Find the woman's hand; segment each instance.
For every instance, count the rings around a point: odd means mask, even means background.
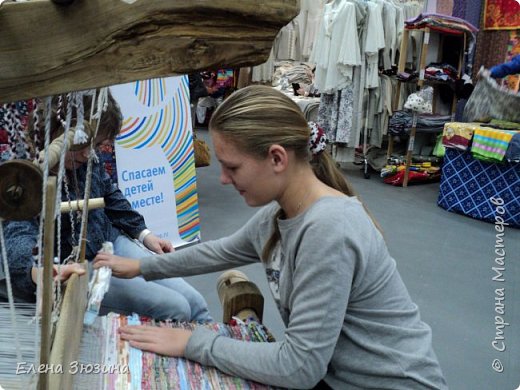
[[[58,281],[62,282],[62,283],[68,280],[72,274],[76,273],[80,276],[85,274],[86,272],[85,268],[82,264],[78,263],[74,263],[70,264],[64,264],[60,267],[57,265],[53,265],[53,278]],[[31,271],[31,275],[33,283],[37,284],[39,279],[38,274],[38,267],[32,267]],[[43,268],[40,269],[43,271]]]
[[[185,349],[193,331],[182,329],[178,329],[166,327],[144,326],[124,326],[119,329],[121,339],[129,341],[131,346],[145,351],[148,351],[167,356],[176,357],[184,357]]]
[[[95,270],[101,267],[105,266],[109,267],[112,271],[112,275],[119,278],[129,279],[140,275],[140,264],[139,260],[138,260],[118,256],[99,251],[93,261],[93,266]]]
[[[171,242],[160,238],[151,233],[144,238],[143,243],[147,248],[154,252],[159,254],[173,252],[173,247]]]
[[[80,276],[86,274],[85,266],[79,263],[73,263],[69,264],[64,264],[60,266],[62,267],[54,266],[56,273],[55,278],[61,282],[64,282],[69,279],[71,275],[75,273]]]

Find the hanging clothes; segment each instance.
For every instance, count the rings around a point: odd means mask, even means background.
[[[379,61],[379,50],[384,49],[385,47],[385,40],[383,18],[383,2],[381,1],[368,2],[368,26],[365,44],[365,51],[367,67],[366,88],[377,88],[379,85],[378,75],[379,75],[378,65]]]
[[[335,0],[325,6],[323,20],[316,40],[316,44],[309,61],[316,64],[315,79],[315,84],[322,93],[332,93],[333,91],[342,89],[352,83],[353,70],[354,66],[358,66],[362,63],[361,59],[358,39],[352,39],[352,37],[357,37],[357,31],[356,10],[354,4],[347,1]]]
[[[269,57],[267,61],[260,65],[253,67],[252,72],[252,82],[258,82],[262,83],[271,82],[274,70],[274,52],[272,47]]]
[[[299,22],[300,29],[301,47],[302,58],[304,61],[308,60],[311,54],[315,39],[319,30],[326,0],[301,0],[301,11],[297,18]]]
[[[354,149],[359,146],[362,134],[367,133],[365,138],[370,145],[380,147],[387,130],[389,117],[392,113],[392,103],[393,93],[396,83],[380,73],[381,69],[390,69],[396,65],[404,27],[404,21],[420,14],[423,5],[416,1],[403,2],[396,0],[334,0],[325,5],[321,23],[309,61],[316,64],[315,83],[322,94],[318,118],[318,122],[325,130],[330,140],[334,143],[333,154],[337,162],[354,161]],[[411,55],[412,61],[418,60],[418,56]]]
[[[294,19],[281,29],[276,38],[274,44],[274,49],[275,61],[285,60],[301,61],[302,57],[301,52],[301,44],[299,23],[297,19]]]

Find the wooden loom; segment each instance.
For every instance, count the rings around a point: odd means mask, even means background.
[[[298,13],[298,0],[145,0],[124,0],[107,2],[102,0],[36,0],[22,3],[3,3],[0,7],[0,102],[7,102],[123,83],[144,79],[167,76],[223,67],[237,68],[259,64],[266,61],[279,29],[292,20]],[[80,339],[69,336],[82,334],[83,314],[86,304],[87,276],[72,275],[68,282],[53,343],[50,321],[51,299],[50,286],[53,242],[45,240],[44,281],[42,328],[41,363],[61,364],[65,367],[78,356]],[[38,389],[72,389],[72,376],[65,369],[63,374],[40,375]],[[49,198],[54,199],[55,186],[51,179],[47,192]],[[47,204],[47,215],[52,215],[53,205]],[[46,231],[54,231],[53,221],[46,227]]]

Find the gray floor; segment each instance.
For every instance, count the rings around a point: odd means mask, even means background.
[[[415,302],[419,305],[423,319],[433,328],[433,343],[450,388],[458,390],[508,390],[516,389],[520,384],[520,286],[516,283],[520,278],[520,230],[507,228],[504,235],[504,244],[506,252],[504,282],[493,281],[494,271],[496,233],[494,225],[445,211],[437,206],[438,184],[415,185],[405,189],[384,184],[376,174],[369,180],[364,179],[358,166],[346,168],[345,173],[382,227],[391,253],[397,262],[399,270]],[[248,207],[231,186],[222,186],[219,182],[219,163],[213,158],[211,166],[197,169],[197,174],[202,240],[211,240],[230,234],[240,227],[256,210]],[[266,300],[264,322],[278,339],[283,338],[283,325],[271,297],[260,265],[244,267],[243,271],[261,288]],[[218,273],[189,278],[190,282],[204,294],[215,318],[221,319],[221,307],[216,291],[215,284]],[[504,327],[503,337],[506,350],[500,353],[491,346],[498,332],[495,323],[495,289],[504,288],[504,320],[511,325]],[[499,359],[503,365],[503,373],[497,373],[492,368],[493,359]],[[198,129],[199,137],[208,140],[207,131]]]

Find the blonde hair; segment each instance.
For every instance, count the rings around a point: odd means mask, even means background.
[[[270,146],[276,144],[294,152],[297,159],[310,163],[317,178],[329,186],[349,196],[354,196],[355,193],[330,155],[326,150],[315,156],[311,156],[309,146],[310,128],[299,107],[287,96],[272,87],[255,85],[238,90],[228,97],[215,111],[209,123],[209,130],[217,132],[246,153],[261,158],[267,157]],[[280,238],[280,234],[277,219],[283,215],[283,210],[279,209],[275,216],[273,233],[263,248],[262,261],[268,261],[272,251]]]

